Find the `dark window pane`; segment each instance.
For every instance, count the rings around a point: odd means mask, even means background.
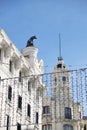
[[[66,124],[63,126],[63,130],[73,130],[73,126],[71,125]]]
[[[7,126],[6,130],[9,130],[9,115],[7,115]]]
[[[66,107],[65,110],[65,118],[67,119],[71,119],[71,108]]]
[[[42,126],[42,130],[52,130],[52,125],[51,124],[47,124]]]
[[[19,73],[19,82],[21,82],[21,70]]]
[[[49,106],[43,106],[43,114],[45,114],[50,113],[50,109]]]
[[[84,130],[86,130],[86,123],[84,126]]]
[[[27,108],[27,116],[31,117],[30,116],[31,110],[31,107],[28,103]]]
[[[12,72],[12,61],[10,59],[9,64],[9,71]]]
[[[31,83],[32,82],[28,81],[28,91],[31,91]]]
[[[56,76],[54,80],[55,82],[55,87],[57,84],[57,80]]]
[[[21,124],[17,123],[17,130],[21,130]]]
[[[38,120],[39,116],[38,118],[38,112],[36,112],[36,124],[38,124]]]
[[[9,86],[8,91],[8,98],[11,102],[12,94],[12,88],[13,87]]]
[[[18,98],[18,108],[21,109],[22,109],[22,97],[20,95]]]
[[[58,68],[62,68],[62,64],[58,64],[57,67]]]
[[[65,83],[66,80],[66,77],[64,76],[63,75],[62,79]]]

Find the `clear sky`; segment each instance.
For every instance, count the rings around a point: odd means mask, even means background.
[[[87,0],[0,0],[0,28],[3,28],[9,37],[20,51],[26,46],[27,41],[32,35],[36,35],[37,39],[37,40],[34,41],[35,45],[39,50],[38,57],[40,59],[42,58],[44,61],[44,66],[48,66],[49,67],[45,67],[45,71],[52,71],[55,64],[57,64],[57,58],[59,55],[59,33],[61,34],[62,52],[62,56],[66,64],[72,69],[74,68],[81,67],[86,67],[87,61]],[[72,65],[72,67],[71,67],[68,65]]]

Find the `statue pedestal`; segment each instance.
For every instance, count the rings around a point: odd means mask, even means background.
[[[23,49],[22,54],[25,56],[23,57],[27,57],[32,58],[30,57],[34,58],[37,58],[38,49],[34,47],[27,47]]]

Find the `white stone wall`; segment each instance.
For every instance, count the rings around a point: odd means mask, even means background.
[[[38,74],[43,74],[43,61],[38,61],[37,56],[37,49],[35,48],[25,48],[25,50],[29,51],[28,55],[26,56],[23,51],[23,54],[21,54],[15,46],[10,40],[7,36],[5,32],[1,29],[0,30],[0,48],[1,52],[0,57],[1,55],[0,62],[0,75],[1,79],[0,88],[0,128],[1,130],[5,130],[7,121],[6,120],[6,115],[9,115],[10,119],[10,127],[12,130],[16,130],[17,128],[17,122],[21,124],[22,125],[22,129],[24,130],[27,128],[33,130],[34,128],[34,130],[38,129],[41,130],[42,126],[41,127],[42,121],[41,122],[42,116],[42,97],[40,93],[41,91],[42,93],[43,85],[41,76],[39,79]],[[19,94],[22,98],[22,111],[18,110],[18,96]],[[12,98],[11,103],[8,99],[8,90],[9,84],[12,88]],[[30,118],[28,117],[27,116],[27,104],[30,104],[31,106],[31,114]],[[31,92],[28,91],[28,82],[29,80],[32,84],[30,88],[31,90]],[[38,124],[36,124],[36,112],[38,112],[39,117]],[[19,73],[21,71],[22,76],[22,80],[23,81],[19,82]],[[9,63],[10,59],[12,63],[11,66],[11,72],[9,71],[10,61]],[[37,94],[37,89],[40,92]],[[36,98],[36,94],[37,96]],[[33,76],[30,76],[31,75]]]

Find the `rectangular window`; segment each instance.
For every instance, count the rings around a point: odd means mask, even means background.
[[[67,119],[71,119],[71,108],[67,107],[65,109],[65,118]]]
[[[30,93],[31,89],[31,83],[32,82],[28,81],[28,90]]]
[[[9,130],[9,115],[7,115],[7,125],[6,130]]]
[[[12,96],[12,88],[13,87],[9,86],[8,91],[8,98],[11,102]]]
[[[22,97],[20,95],[18,98],[18,108],[21,109],[22,109]]]
[[[21,124],[17,123],[17,130],[21,130]]]
[[[43,114],[47,114],[50,113],[50,109],[49,106],[43,106]]]
[[[84,130],[86,130],[86,124],[84,124]]]
[[[57,67],[58,68],[62,68],[62,64],[58,64]]]
[[[73,126],[71,125],[66,124],[63,126],[63,130],[73,130]]]
[[[12,61],[10,59],[9,64],[9,71],[12,72]]]
[[[22,80],[22,74],[20,70],[19,75],[19,82],[23,81]]]
[[[50,124],[46,124],[48,125],[43,125],[42,128],[42,130],[52,130],[52,125]]]
[[[38,120],[39,116],[38,117],[38,112],[36,112],[36,124],[38,124]]]
[[[31,112],[31,107],[28,103],[27,108],[27,116],[31,117],[30,116]]]

